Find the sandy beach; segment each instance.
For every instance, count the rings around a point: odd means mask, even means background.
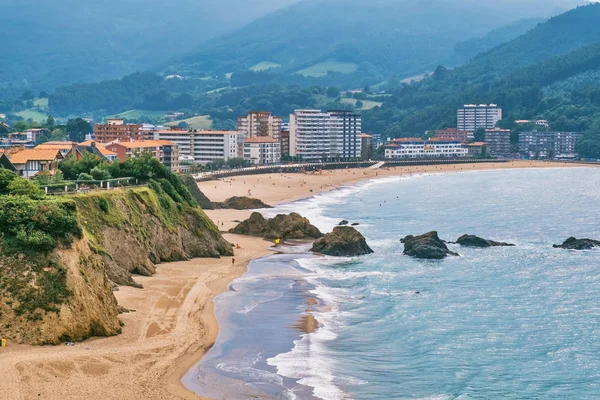
[[[115,294],[121,306],[134,311],[120,316],[124,323],[123,334],[115,337],[91,339],[73,346],[37,347],[11,344],[0,350],[0,375],[2,379],[2,399],[91,399],[95,398],[118,399],[196,399],[200,397],[185,389],[179,380],[213,345],[218,333],[218,325],[214,312],[213,298],[228,289],[230,282],[245,273],[250,260],[268,254],[271,243],[255,238],[242,237],[227,234],[226,239],[241,246],[236,251],[234,265],[229,257],[219,259],[196,259],[185,262],[158,265],[158,274],[152,277],[136,277],[145,289],[122,287]],[[249,196],[258,198],[273,206],[368,179],[406,174],[518,168],[575,167],[579,165],[528,161],[506,163],[474,164],[421,167],[402,167],[376,170],[368,169],[325,171],[319,174],[278,174],[237,177],[201,183],[200,188],[212,201],[222,201],[232,196]],[[207,213],[225,231],[234,226],[236,221],[249,217],[250,211],[214,210]],[[304,332],[313,332],[318,326],[318,321],[308,316],[297,328]],[[307,300],[307,307],[314,305],[313,300]]]

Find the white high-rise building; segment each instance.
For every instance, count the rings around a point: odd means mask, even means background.
[[[289,151],[291,157],[298,157],[304,160],[321,160],[325,158],[346,159],[357,159],[361,157],[361,116],[348,111],[332,111],[324,112],[320,110],[296,110],[290,117]]]
[[[182,156],[188,157],[192,157],[196,163],[203,164],[219,159],[227,160],[233,158],[238,158],[243,157],[242,149],[243,145],[243,138],[237,131],[196,131],[174,130],[153,131],[153,136],[155,140],[168,140],[176,143],[179,147],[179,151]]]
[[[283,121],[281,117],[273,116],[271,112],[250,112],[247,116],[238,117],[238,132],[246,138],[265,137],[270,137],[279,141],[280,139]]]
[[[495,104],[482,104],[478,105],[472,104],[467,104],[462,108],[458,109],[457,114],[457,130],[472,132],[480,128],[487,129],[493,129],[502,118],[502,109]]]

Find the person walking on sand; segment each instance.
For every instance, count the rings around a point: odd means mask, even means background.
[[[232,258],[232,265],[236,264],[235,263],[235,258]]]

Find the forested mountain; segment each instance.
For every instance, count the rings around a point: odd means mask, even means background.
[[[28,84],[37,89],[48,89],[60,84],[75,82],[87,82],[120,77],[130,73],[150,68],[169,58],[187,51],[207,39],[237,28],[264,14],[290,4],[298,0],[178,0],[174,1],[144,0],[0,0],[0,42],[2,46],[2,61],[0,65],[0,96],[16,83],[16,90],[27,88]]]
[[[425,130],[454,125],[456,121],[456,109],[464,103],[496,103],[504,108],[504,126],[509,127],[515,119],[548,119],[553,129],[587,132],[588,137],[600,138],[600,84],[596,78],[600,75],[600,4],[592,4],[568,12],[552,19],[513,41],[499,46],[475,58],[466,65],[450,70],[440,66],[432,76],[420,82],[400,86],[390,92],[394,95],[381,107],[365,113],[365,127],[374,132],[380,132],[390,136],[409,136],[422,134]]]
[[[165,68],[166,72],[192,76],[210,73],[227,73],[246,70],[271,68],[286,74],[298,72],[305,75],[322,76],[329,72],[354,73],[361,77],[361,72],[408,75],[426,71],[441,60],[452,56],[455,44],[468,38],[483,35],[491,30],[525,17],[545,17],[582,1],[508,0],[332,0],[305,0],[270,14],[232,33],[206,42],[194,52]]]
[[[535,27],[546,20],[540,18],[525,18],[502,27],[495,29],[480,37],[473,38],[457,43],[454,48],[454,53],[450,62],[453,64],[461,64],[480,54],[490,50],[498,45],[509,42],[514,39],[524,34]]]

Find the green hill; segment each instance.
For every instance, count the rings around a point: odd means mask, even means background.
[[[550,15],[557,11],[556,3],[539,0],[492,0],[483,2],[471,0],[306,0],[270,14],[232,33],[206,42],[195,51],[166,67],[165,72],[186,75],[203,75],[208,72],[224,73],[248,70],[265,60],[281,65],[276,71],[287,73],[301,73],[322,76],[329,71],[343,73],[395,73],[407,76],[433,69],[437,61],[452,57],[454,46],[465,39],[486,34],[491,30],[525,17]],[[581,1],[561,1],[561,6],[567,7]]]
[[[0,65],[0,97],[11,97],[11,93],[19,94],[29,87],[36,90],[47,89],[66,83],[96,81],[115,78],[152,67],[161,59],[178,56],[202,41],[238,28],[262,15],[292,3],[298,0],[204,0],[180,0],[173,2],[154,0],[86,0],[82,2],[74,0],[0,0],[0,41],[2,45],[2,61]],[[245,12],[231,12],[242,8]]]
[[[364,124],[367,131],[379,132],[391,136],[405,136],[420,135],[426,130],[456,125],[456,108],[466,103],[496,103],[503,107],[504,114],[503,126],[512,128],[514,119],[549,119],[552,129],[588,132],[588,136],[600,137],[600,85],[597,79],[600,73],[600,11],[600,4],[590,4],[553,18],[511,42],[498,46],[472,60],[464,66],[451,70],[440,67],[428,78],[414,84],[398,86],[390,92],[394,95],[380,108],[376,108],[365,113]]]

